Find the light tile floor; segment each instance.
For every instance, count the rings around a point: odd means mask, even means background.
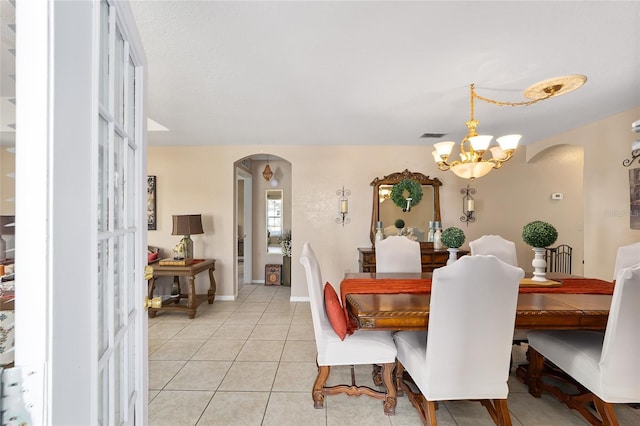
[[[384,416],[381,402],[365,396],[351,397],[344,395],[326,396],[324,409],[314,409],[310,391],[316,374],[315,356],[316,352],[309,303],[290,303],[290,288],[258,285],[245,285],[240,289],[238,301],[216,301],[213,305],[201,304],[193,321],[182,312],[161,312],[149,322],[149,425],[239,425],[243,426],[260,425],[420,425],[419,417],[405,397],[399,397],[395,416]],[[580,417],[547,394],[538,399],[532,397],[512,373],[508,402],[513,425],[537,426],[586,425]],[[440,425],[477,426],[494,425],[486,411],[478,402],[456,401],[441,404],[437,416]],[[621,425],[640,425],[640,411],[620,404],[616,410]],[[348,368],[332,368],[329,383],[350,383],[350,373]],[[371,383],[371,367],[356,368],[358,384]],[[514,346],[514,364],[524,361],[524,348]]]

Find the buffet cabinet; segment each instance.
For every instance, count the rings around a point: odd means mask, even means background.
[[[422,272],[431,272],[435,269],[446,265],[450,253],[445,249],[441,249],[437,250],[433,248],[433,244],[429,243],[421,243],[421,254]],[[358,248],[359,256],[359,272],[370,273],[376,273],[375,247],[366,247],[364,248]],[[469,253],[465,250],[460,250],[458,253],[458,258]]]

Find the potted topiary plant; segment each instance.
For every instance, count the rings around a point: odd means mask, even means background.
[[[398,229],[398,235],[402,235],[402,232],[405,225],[405,221],[402,219],[398,219],[394,222],[394,226]]]
[[[465,240],[465,235],[463,231],[459,228],[455,227],[450,227],[442,231],[441,242],[446,246],[449,253],[449,258],[447,262],[447,266],[451,264],[457,260],[457,254],[460,248]]]
[[[532,247],[535,254],[532,263],[534,270],[532,281],[546,282],[546,262],[544,256],[545,248],[552,245],[557,239],[558,235],[556,228],[552,225],[546,222],[540,221],[534,221],[524,225],[522,232],[522,237],[525,243]]]

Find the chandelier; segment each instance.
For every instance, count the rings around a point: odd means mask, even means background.
[[[484,176],[494,169],[498,169],[507,161],[511,159],[518,145],[521,135],[515,134],[503,136],[496,139],[499,145],[489,148],[493,135],[479,135],[476,131],[479,121],[474,118],[474,100],[476,99],[499,106],[527,106],[549,98],[567,93],[574,90],[583,85],[587,77],[583,75],[570,75],[550,79],[533,85],[524,91],[524,96],[532,100],[520,102],[504,102],[482,97],[476,93],[474,84],[470,84],[470,120],[466,122],[468,133],[460,143],[460,159],[451,161],[450,156],[456,142],[448,141],[434,144],[433,158],[441,171],[450,170],[460,178],[471,179]],[[491,158],[485,159],[484,155],[488,149],[491,153]]]

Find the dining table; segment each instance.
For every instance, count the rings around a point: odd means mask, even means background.
[[[423,330],[428,328],[429,308],[432,273],[351,273],[346,274],[340,285],[341,298],[348,322],[348,333],[352,334],[355,330]],[[582,329],[605,330],[615,282],[561,273],[547,273],[547,281],[543,283],[532,282],[531,278],[527,276],[521,282],[518,298],[515,325],[516,329],[534,330],[539,329]]]

